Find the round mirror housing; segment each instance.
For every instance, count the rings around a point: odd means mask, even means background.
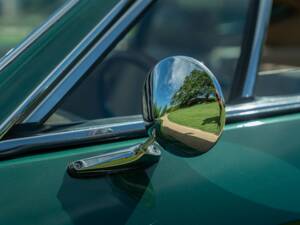
[[[190,156],[198,155],[206,152],[213,147],[218,140],[223,130],[225,122],[225,105],[223,95],[219,84],[216,78],[208,68],[202,63],[192,58],[183,56],[175,56],[164,59],[158,63],[147,77],[145,83],[143,97],[143,115],[149,135],[161,146],[165,149],[181,155]]]

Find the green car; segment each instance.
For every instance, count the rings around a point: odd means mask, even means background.
[[[0,224],[86,225],[95,224],[173,225],[206,224],[300,224],[300,92],[300,5],[299,0],[82,0],[2,0],[0,4],[0,104]],[[30,16],[35,4],[39,4],[38,12],[52,12],[49,18]],[[13,15],[20,26],[13,29],[3,28],[12,24],[6,18]],[[43,20],[42,25],[31,29]],[[21,13],[23,8],[28,14]]]

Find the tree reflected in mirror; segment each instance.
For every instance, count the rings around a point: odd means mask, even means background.
[[[205,71],[193,70],[190,74],[186,76],[182,86],[180,88],[172,97],[171,106],[169,112],[168,119],[173,122],[189,127],[198,129],[216,134],[218,134],[219,130],[221,127],[220,119],[222,110],[220,105],[218,103],[218,99],[219,97],[215,91],[214,85],[212,81]],[[211,117],[207,117],[208,114]]]

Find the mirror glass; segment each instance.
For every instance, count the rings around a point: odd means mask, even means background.
[[[161,146],[167,150],[175,151],[180,154],[191,155],[197,155],[208,151],[217,141],[222,133],[225,122],[225,107],[223,95],[219,84],[217,80],[210,70],[203,64],[193,58],[182,56],[176,56],[174,57],[169,57],[159,62],[154,68],[147,78],[145,83],[143,101],[143,116],[148,128],[148,132],[152,135]]]

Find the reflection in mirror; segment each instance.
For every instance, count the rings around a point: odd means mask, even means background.
[[[197,155],[208,151],[218,140],[222,132],[225,122],[225,110],[224,99],[219,85],[215,77],[203,64],[192,58],[181,56],[176,56],[167,58],[158,63],[146,80],[145,84],[143,102],[144,120],[146,121],[148,129],[151,135],[155,135],[157,142],[164,148],[190,155]]]

